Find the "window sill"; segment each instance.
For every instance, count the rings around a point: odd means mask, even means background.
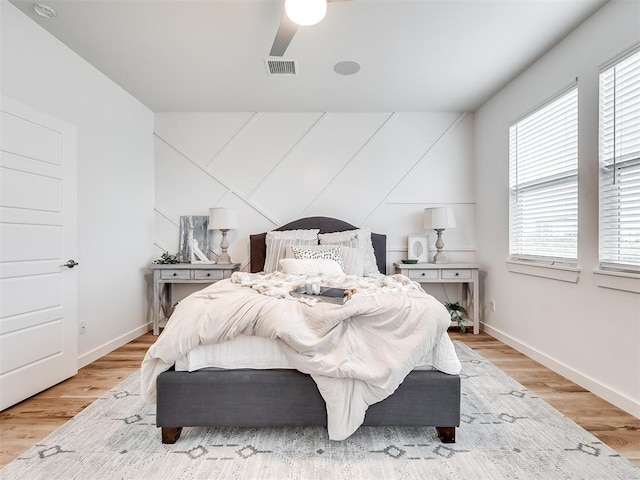
[[[604,270],[594,270],[594,274],[596,283],[599,287],[625,291],[640,294],[640,274],[616,271]]]
[[[539,277],[562,281],[572,283],[577,283],[580,275],[580,269],[575,267],[536,263],[513,260],[507,260],[507,267],[510,272],[515,273]]]

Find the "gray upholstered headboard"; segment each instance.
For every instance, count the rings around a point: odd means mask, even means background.
[[[275,229],[280,231],[284,230],[307,229],[320,229],[320,233],[330,233],[349,230],[354,230],[358,228],[344,221],[338,219],[327,217],[308,217],[296,220]],[[266,254],[266,232],[264,233],[250,235],[250,271],[253,273],[263,271]],[[382,234],[372,233],[371,237],[378,268],[381,273],[386,274],[386,235]]]

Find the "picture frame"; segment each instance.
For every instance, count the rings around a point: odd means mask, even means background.
[[[192,259],[192,252],[189,233],[191,228],[193,232],[192,240],[197,240],[198,248],[207,255],[210,248],[210,241],[208,227],[208,223],[209,217],[205,215],[201,216],[194,215],[190,216],[180,216],[180,223],[179,254],[178,256],[180,263],[191,263]]]
[[[429,263],[429,258],[428,241],[426,236],[413,235],[408,237],[408,244],[407,259],[412,260],[416,260],[420,263]]]

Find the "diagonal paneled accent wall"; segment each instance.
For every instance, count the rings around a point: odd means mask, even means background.
[[[475,200],[472,152],[473,115],[457,113],[360,113],[308,112],[283,113],[259,112],[225,113],[155,113],[156,157],[156,245],[159,251],[177,252],[180,215],[206,215],[209,207],[226,206],[238,209],[240,228],[230,234],[232,259],[246,266],[248,259],[248,235],[269,230],[299,217],[320,215],[337,217],[353,224],[387,234],[389,269],[392,262],[406,257],[407,235],[428,235],[422,227],[422,212],[426,206],[447,205],[454,207],[459,227],[445,232],[446,248],[452,261],[473,261],[475,257]],[[430,235],[429,244],[433,250],[434,235]]]

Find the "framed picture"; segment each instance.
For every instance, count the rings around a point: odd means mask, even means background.
[[[208,230],[208,216],[180,216],[179,260],[182,263],[191,263],[191,246],[189,240],[189,230],[193,228],[193,239],[197,240],[199,249],[207,255],[210,247],[210,242]]]
[[[425,236],[408,236],[408,250],[407,259],[413,259],[418,260],[418,263],[424,263],[429,262],[429,255],[427,237]]]

